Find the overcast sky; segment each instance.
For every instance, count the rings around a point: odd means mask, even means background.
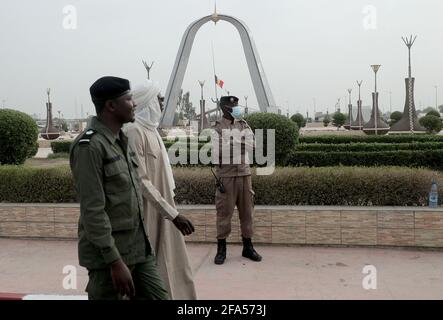
[[[400,37],[413,34],[418,36],[412,50],[412,72],[416,79],[416,107],[435,105],[435,85],[439,85],[443,104],[443,24],[441,20],[443,1],[439,0],[308,0],[217,0],[218,13],[235,16],[245,22],[252,34],[277,105],[291,113],[313,111],[316,98],[316,111],[332,111],[338,98],[345,100],[348,88],[353,88],[353,104],[356,104],[357,90],[356,80],[363,80],[362,91],[363,105],[370,105],[370,94],[374,86],[374,77],[369,65],[382,64],[377,78],[381,106],[384,111],[389,111],[389,91],[392,91],[393,110],[403,110],[405,92],[404,79],[407,75],[407,49]],[[114,75],[129,78],[133,86],[144,81],[147,75],[140,60],[155,61],[150,78],[159,82],[165,92],[183,33],[191,22],[214,12],[214,0],[74,0],[70,1],[58,0],[10,0],[0,3],[0,105],[35,114],[45,115],[46,88],[51,88],[55,117],[59,109],[68,118],[80,116],[82,104],[84,112],[95,113],[89,94],[89,86],[102,75]],[[239,36],[235,28],[222,20],[216,25],[210,21],[197,33],[182,89],[191,91],[191,99],[197,107],[201,89],[196,80],[206,80],[205,92],[206,100],[214,96],[211,42],[215,50],[216,71],[230,93],[240,97],[249,96],[248,104],[253,107],[257,104]],[[77,29],[64,29],[72,13],[62,11],[68,4],[76,7]]]

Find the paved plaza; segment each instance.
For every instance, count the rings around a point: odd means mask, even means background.
[[[294,300],[299,299],[443,299],[443,252],[437,251],[410,249],[354,248],[295,246],[277,246],[257,245],[257,251],[265,257],[261,263],[253,262],[241,257],[241,245],[228,245],[227,259],[224,265],[219,266],[212,263],[216,248],[215,244],[204,244],[188,243],[189,254],[195,276],[195,282],[199,299],[249,299],[253,300],[270,299]],[[87,280],[87,273],[85,269],[78,266],[76,241],[15,240],[2,238],[0,242],[0,293],[75,295],[83,295]],[[64,266],[75,265],[77,272],[77,290],[67,290],[63,288],[63,280],[67,275],[63,273]],[[376,271],[376,289],[364,289],[363,283],[366,276],[363,272],[366,265],[374,266]]]

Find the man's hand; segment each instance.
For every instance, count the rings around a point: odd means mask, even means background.
[[[124,262],[120,259],[111,264],[111,274],[113,285],[117,292],[123,296],[131,297],[135,296],[135,288],[132,277],[130,271]]]
[[[180,214],[173,220],[174,225],[179,229],[184,236],[192,234],[195,230],[193,225],[190,220]]]

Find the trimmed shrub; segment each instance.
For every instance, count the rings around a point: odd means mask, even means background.
[[[337,112],[333,115],[332,120],[333,127],[334,126],[338,127],[336,128],[338,129],[345,124],[347,117],[345,114],[338,112]]]
[[[431,115],[433,116],[437,116],[435,117],[441,118],[441,117],[440,113],[436,110],[432,110],[430,111],[425,115],[427,116]]]
[[[296,124],[285,116],[269,113],[255,113],[247,116],[245,119],[248,123],[253,131],[257,129],[275,129],[275,160],[278,165],[284,165],[287,161],[290,151],[294,149],[298,135],[298,128]],[[265,131],[263,135],[264,136],[263,143],[264,143],[263,150],[267,151],[267,136]]]
[[[383,151],[406,150],[438,150],[443,149],[443,142],[414,142],[412,143],[361,143],[339,144],[322,144],[318,143],[308,144],[298,144],[295,149],[297,151],[308,151],[337,152],[346,152],[353,151],[366,152]]]
[[[428,194],[433,180],[438,182],[440,196],[443,192],[443,174],[438,172],[425,169],[413,169],[398,167],[363,168],[355,167],[295,168],[281,168],[277,167],[272,175],[266,176],[252,176],[253,182],[253,188],[256,194],[254,202],[258,205],[367,205],[426,206],[428,202]],[[0,202],[29,203],[76,202],[77,198],[70,170],[66,165],[54,168],[32,168],[20,166],[2,166],[0,172]],[[215,188],[214,179],[209,168],[174,168],[174,173],[176,184],[176,203],[181,204],[214,204]]]
[[[298,139],[300,143],[317,143],[330,144],[353,143],[363,142],[368,143],[400,143],[423,142],[443,142],[443,136],[426,134],[395,134],[393,135],[377,135],[379,136],[373,135],[369,136],[359,135],[331,135],[309,136],[302,136]]]
[[[69,159],[69,153],[59,152],[61,153],[57,153],[49,154],[47,157],[47,159]]]
[[[46,203],[65,202],[76,202],[76,194],[70,169],[66,166],[62,166],[50,168],[34,168],[23,166],[2,166],[0,169],[0,181],[3,181],[0,185],[0,202],[31,203],[48,202]]]
[[[27,158],[33,157],[38,152],[38,127],[34,120],[27,114],[15,110],[7,109],[0,109],[0,164],[23,164]]]
[[[51,142],[51,148],[54,153],[69,153],[70,149],[70,147],[73,141],[55,141]]]
[[[323,123],[324,127],[328,127],[328,126],[331,121],[331,120],[329,116],[330,115],[326,115],[323,120]]]
[[[347,166],[394,166],[417,167],[422,167],[440,170],[443,170],[443,150],[425,150],[417,151],[399,150],[397,151],[369,152],[324,152],[296,151],[292,153],[288,161],[288,165],[295,166],[321,167],[342,165]]]
[[[384,205],[407,206],[426,206],[428,202],[428,195],[433,179],[437,180],[440,195],[443,190],[443,174],[434,171],[423,169],[412,169],[397,167],[363,168],[352,167],[330,167],[326,168],[277,168],[271,176],[253,176],[253,188],[255,192],[255,204],[260,205],[355,205],[380,206]],[[176,201],[180,204],[214,204],[215,187],[212,175],[209,170],[177,168],[173,171],[176,178]]]
[[[428,133],[437,133],[441,131],[443,126],[440,116],[436,116],[431,114],[433,112],[431,111],[425,116],[419,119],[419,123],[424,127],[426,128]]]
[[[399,111],[393,111],[395,112],[391,113],[390,118],[390,126],[394,125],[396,122],[400,121],[403,115],[403,113]]]
[[[306,126],[306,120],[301,113],[296,113],[290,117],[291,120],[297,124],[298,128],[301,128]]]

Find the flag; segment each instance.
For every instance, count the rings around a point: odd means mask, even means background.
[[[216,85],[217,85],[221,88],[223,88],[224,82],[223,80],[219,79],[218,78],[215,74],[215,81]]]

